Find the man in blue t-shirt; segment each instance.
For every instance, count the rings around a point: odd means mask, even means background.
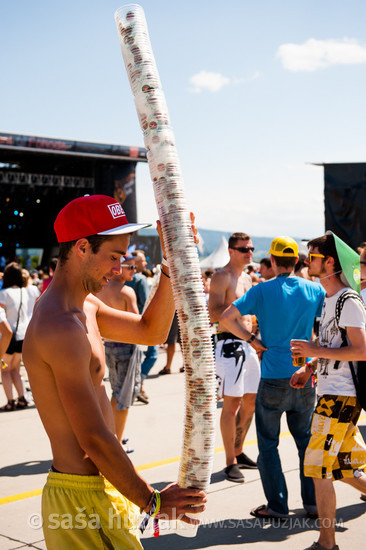
[[[145,271],[147,264],[145,253],[141,250],[137,250],[131,253],[135,259],[136,271],[132,281],[127,283],[126,284],[134,289],[137,299],[137,304],[140,315],[143,312],[145,305],[150,293],[150,288],[146,276],[143,272]],[[144,390],[143,384],[151,369],[154,365],[158,357],[158,352],[159,346],[148,346],[144,353],[145,357],[141,364],[141,386],[140,391],[136,397],[137,400],[146,404],[149,402],[148,396]]]
[[[288,513],[287,489],[278,451],[281,415],[286,412],[288,426],[298,448],[300,464],[301,493],[304,507],[310,516],[315,516],[317,512],[315,501],[314,484],[303,474],[303,458],[310,436],[311,420],[315,403],[315,391],[310,382],[301,390],[301,394],[289,386],[289,382],[296,369],[293,365],[289,341],[294,338],[307,340],[311,338],[315,318],[320,316],[325,293],[320,284],[294,276],[294,269],[298,259],[298,245],[291,237],[278,237],[272,241],[270,252],[275,278],[256,285],[240,298],[232,303],[222,315],[221,322],[228,330],[244,340],[248,340],[255,349],[264,349],[261,364],[261,379],[256,400],[255,413],[259,452],[258,465],[267,503],[252,510],[251,514],[256,517],[271,518],[286,517]],[[261,341],[254,337],[245,329],[240,321],[242,316],[247,314],[255,315],[258,319]]]

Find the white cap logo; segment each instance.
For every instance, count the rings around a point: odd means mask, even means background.
[[[119,203],[113,203],[115,204],[108,205],[108,207],[114,219],[122,217],[125,217],[125,215],[124,211]]]

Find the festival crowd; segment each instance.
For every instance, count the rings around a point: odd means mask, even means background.
[[[43,494],[43,514],[82,507],[97,497],[89,495],[92,489],[100,492],[98,510],[112,501],[131,522],[137,507],[149,517],[179,513],[188,524],[197,522],[184,514],[193,506],[196,513],[203,511],[207,496],[201,491],[171,485],[158,492],[138,475],[127,455],[133,451],[125,434],[128,415],[135,400],[149,406],[148,376],[160,353],[166,353],[166,366],[157,374],[169,376],[180,333],[171,290],[169,268],[161,236],[163,259],[161,266],[147,269],[148,250],[129,249],[129,237],[138,224],[117,224],[98,212],[114,199],[94,196],[75,199],[60,212],[54,225],[60,248],[59,258],[52,258],[47,267],[27,271],[17,260],[9,262],[1,274],[0,307],[0,345],[1,379],[6,401],[0,412],[26,409],[33,398],[52,444],[53,464]],[[308,242],[308,255],[300,254],[297,242],[289,236],[274,237],[266,257],[253,263],[254,245],[247,233],[232,233],[228,243],[229,260],[226,266],[201,272],[212,331],[217,381],[217,399],[222,401],[220,425],[225,452],[225,478],[234,483],[244,483],[244,469],[258,469],[267,502],[250,510],[253,517],[280,520],[289,516],[287,487],[278,449],[282,414],[298,449],[302,503],[309,518],[320,518],[319,539],[305,550],[336,550],[335,531],[336,502],[333,483],[339,480],[359,490],[360,498],[366,501],[366,447],[357,425],[364,402],[361,393],[361,370],[366,368],[366,243],[361,244],[356,253],[330,231]],[[97,548],[96,533],[81,532],[70,544],[70,533],[44,529],[46,542],[49,548]],[[117,535],[105,532],[108,548],[142,548],[132,524]],[[242,447],[254,417],[258,444],[258,458],[246,456]],[[112,398],[102,395],[99,387],[108,374]],[[25,388],[21,375],[23,357],[31,387]],[[72,362],[67,351],[69,340],[75,341]],[[79,419],[83,410],[89,410],[89,419]],[[98,227],[86,227],[98,218]],[[67,497],[59,492],[63,488],[70,492]],[[192,239],[197,232],[192,221]],[[82,220],[87,209],[89,222]]]

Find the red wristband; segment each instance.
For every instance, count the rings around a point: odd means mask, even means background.
[[[308,370],[310,370],[313,375],[315,371],[315,369],[312,363],[310,362],[308,362],[304,365],[306,366]]]

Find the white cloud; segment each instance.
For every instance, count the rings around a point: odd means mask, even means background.
[[[348,65],[366,63],[366,46],[360,44],[354,39],[345,38],[342,40],[317,40],[312,38],[301,44],[286,43],[282,45],[278,48],[276,56],[280,59],[285,69],[292,71],[313,71],[333,65]]]
[[[215,73],[202,70],[202,71],[194,75],[189,79],[194,87],[191,91],[198,93],[204,90],[207,90],[211,92],[216,92],[221,90],[222,88],[230,83],[230,78],[226,77],[219,73]]]

